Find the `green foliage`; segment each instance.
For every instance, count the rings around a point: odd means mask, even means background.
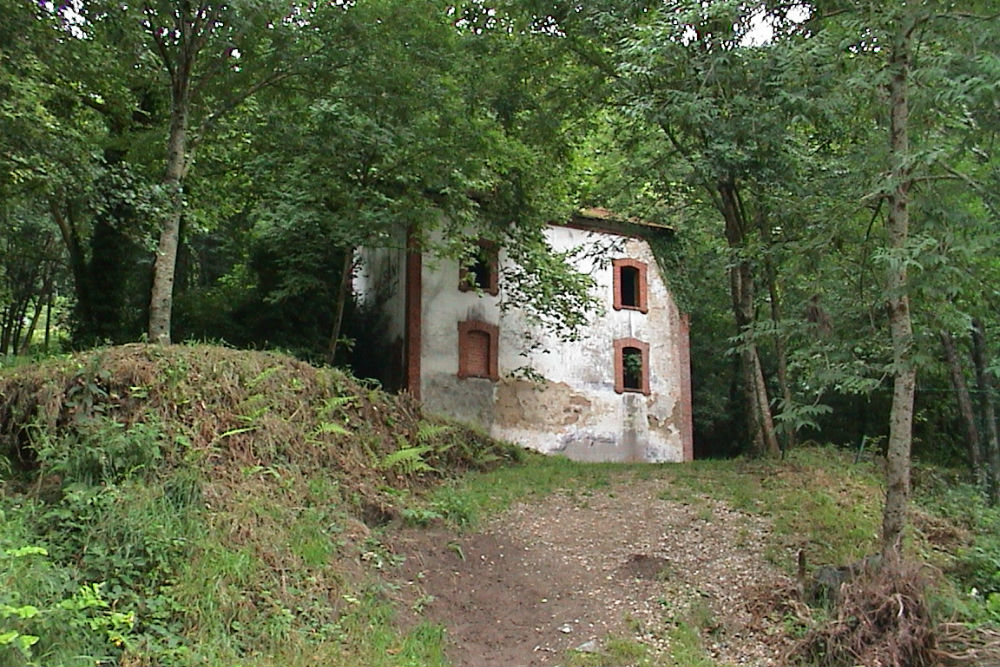
[[[421,445],[412,447],[404,446],[382,458],[381,467],[385,469],[397,471],[405,475],[435,471],[425,460],[424,455],[431,451],[431,446]]]
[[[371,508],[419,521],[435,519],[412,500],[434,479],[517,459],[520,449],[490,440],[456,423],[420,418],[420,409],[403,397],[389,396],[334,369],[318,369],[279,355],[241,352],[205,346],[125,346],[4,371],[0,378],[1,443],[12,464],[0,473],[0,662],[7,664],[307,664],[444,664],[443,630],[427,624],[403,630],[395,625],[392,599],[381,583],[399,564],[399,557],[359,520]],[[442,504],[439,516],[460,514],[461,503]],[[389,470],[372,464],[388,459]]]
[[[96,484],[102,482],[114,483],[139,476],[162,460],[162,448],[166,438],[156,423],[139,422],[128,426],[104,416],[84,420],[72,435],[61,438],[52,438],[43,428],[36,428],[34,448],[40,464],[48,471],[61,476],[68,483]]]
[[[998,602],[997,597],[1000,592],[1000,508],[988,506],[981,490],[970,484],[960,483],[937,486],[928,485],[918,491],[918,500],[921,505],[945,517],[950,521],[968,531],[971,538],[970,542],[959,547],[948,567],[959,582],[962,593],[968,595],[971,602],[979,605],[985,616],[994,622],[1000,622],[1000,616],[996,615]]]

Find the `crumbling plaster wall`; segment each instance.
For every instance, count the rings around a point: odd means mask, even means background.
[[[500,321],[500,297],[474,291],[459,290],[460,268],[458,260],[447,258],[425,259],[422,269],[421,397],[426,409],[481,425],[489,432],[493,421],[494,383],[486,378],[461,378],[457,377],[459,348],[458,335],[458,322],[472,320],[495,324]]]
[[[554,225],[546,233],[555,251],[583,249],[576,266],[596,279],[595,294],[603,305],[602,312],[595,313],[579,341],[564,343],[551,333],[535,329],[517,307],[500,310],[504,284],[498,297],[458,290],[459,266],[454,260],[427,261],[423,267],[421,396],[428,409],[480,424],[496,437],[508,439],[547,453],[561,453],[578,460],[603,461],[679,461],[685,459],[681,381],[686,377],[677,345],[688,343],[681,333],[681,317],[645,240]],[[458,379],[458,321],[477,320],[499,325],[499,383],[480,378]],[[650,344],[650,395],[614,392],[614,339],[633,337]],[[611,259],[628,256],[647,263],[648,312],[613,309],[613,273]],[[540,383],[528,379],[516,371],[528,368],[546,379]],[[530,331],[533,345],[527,344],[525,333]]]
[[[679,461],[685,458],[682,433],[681,355],[680,314],[659,271],[650,247],[644,240],[565,227],[550,227],[547,237],[556,251],[586,248],[576,267],[590,274],[596,282],[595,293],[602,304],[602,312],[594,314],[580,341],[564,343],[551,334],[539,331],[541,346],[523,356],[518,333],[530,326],[516,310],[505,313],[501,324],[500,365],[502,379],[496,386],[496,408],[491,430],[494,436],[517,441],[547,453],[562,453],[574,459],[596,461]],[[614,392],[614,340],[631,337],[649,343],[650,395]],[[635,258],[647,264],[648,312],[613,309],[613,271],[610,260],[622,257]],[[526,364],[547,380],[540,384],[505,377],[505,372]]]

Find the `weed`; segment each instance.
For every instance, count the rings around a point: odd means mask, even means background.
[[[420,472],[435,472],[434,468],[429,465],[424,458],[427,453],[431,451],[431,447],[426,445],[419,445],[410,447],[404,446],[384,457],[379,466],[385,470],[395,471],[404,475],[410,475]]]
[[[670,649],[669,659],[661,664],[680,667],[710,667],[716,664],[706,652],[697,626],[682,621],[674,627],[667,636]]]
[[[633,639],[612,636],[603,641],[601,651],[585,651],[571,650],[567,652],[564,661],[569,667],[600,667],[620,665],[630,665],[641,667],[657,664],[645,645]]]
[[[361,556],[361,560],[377,570],[383,570],[399,566],[406,557],[394,553],[384,544],[374,536],[369,536],[362,545]]]
[[[432,508],[421,506],[415,506],[413,507],[404,507],[401,511],[401,516],[408,524],[418,526],[426,526],[436,521],[442,520],[443,516],[439,512]]]

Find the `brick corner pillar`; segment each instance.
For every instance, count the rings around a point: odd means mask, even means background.
[[[693,428],[693,403],[691,377],[690,352],[690,316],[686,313],[682,313],[679,319],[678,338],[680,368],[681,396],[681,422],[679,426],[681,434],[684,461],[692,461],[694,457]]]
[[[413,227],[407,231],[405,274],[405,284],[404,365],[405,387],[415,399],[421,400],[422,315],[422,255],[419,243]]]

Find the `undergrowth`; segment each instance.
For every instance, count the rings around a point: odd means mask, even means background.
[[[804,551],[810,570],[856,562],[877,548],[882,490],[878,467],[831,448],[799,447],[784,461],[713,461],[657,465],[586,464],[528,454],[454,423],[425,416],[408,396],[389,396],[338,371],[318,369],[282,356],[209,347],[131,345],[0,370],[0,664],[121,665],[315,664],[446,665],[444,630],[427,622],[406,628],[394,622],[400,596],[391,576],[399,561],[382,533],[397,523],[443,523],[468,530],[516,502],[532,502],[558,490],[585,501],[617,481],[642,477],[660,480],[662,499],[701,506],[707,522],[717,501],[770,520],[767,555],[792,575],[797,551]],[[1000,511],[987,506],[978,492],[942,471],[918,467],[908,556],[946,575],[930,577],[930,589],[887,589],[877,580],[860,581],[851,612],[789,603],[775,611],[774,623],[804,643],[799,661],[834,664],[874,658],[856,648],[879,643],[875,635],[847,631],[885,626],[889,607],[867,604],[882,597],[913,600],[912,633],[934,622],[939,659],[978,656],[975,641],[987,646],[1000,619]],[[569,664],[713,664],[705,647],[712,625],[693,614],[670,625],[672,656],[661,656],[633,637],[610,638],[596,654],[577,652],[565,658]],[[921,663],[927,655],[899,651],[895,657]]]
[[[119,665],[278,664],[445,664],[443,631],[427,624],[404,630],[393,624],[394,594],[383,576],[392,559],[381,558],[378,526],[401,515],[401,494],[415,495],[465,470],[484,469],[519,460],[522,452],[456,424],[426,417],[407,396],[389,396],[338,371],[315,368],[277,354],[240,352],[213,347],[128,345],[5,370],[0,375],[0,664]]]

